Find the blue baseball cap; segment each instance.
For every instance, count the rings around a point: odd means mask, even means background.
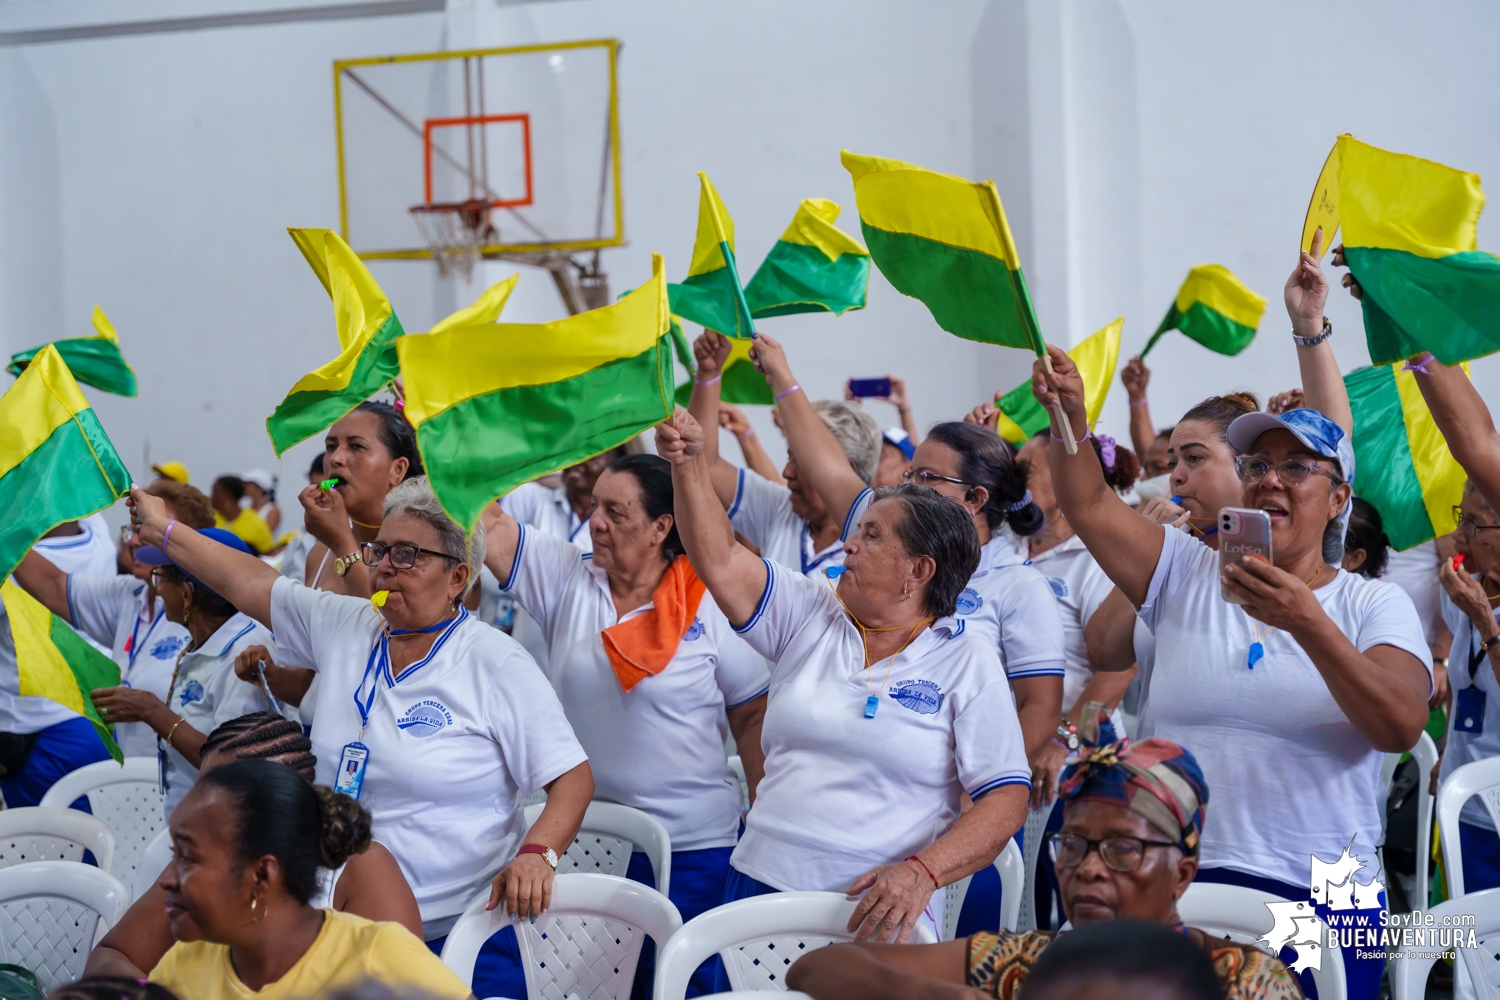
[[[1352,485],[1355,478],[1355,461],[1351,439],[1338,424],[1317,410],[1308,408],[1299,408],[1277,415],[1260,412],[1243,414],[1232,422],[1227,432],[1227,441],[1236,452],[1246,454],[1252,453],[1257,439],[1268,430],[1287,429],[1308,449],[1319,455],[1337,460],[1342,477]]]
[[[213,592],[208,586],[170,559],[163,550],[155,546],[143,546],[135,551],[134,557],[137,561],[150,565],[173,565],[198,587]],[[253,555],[246,542],[230,531],[220,528],[213,527],[198,530],[198,534],[231,548],[249,555]],[[179,524],[179,530],[190,530],[184,528]]]
[[[898,427],[893,427],[882,430],[882,437],[885,442],[897,447],[909,462],[914,458],[915,447],[912,443],[909,435],[902,429]]]

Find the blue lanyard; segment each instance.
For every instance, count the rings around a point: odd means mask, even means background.
[[[806,555],[812,543],[810,528],[805,522],[801,534],[801,546],[799,554],[803,575],[806,575],[842,551],[842,546],[833,549],[820,556],[816,556],[810,564]]]
[[[137,637],[141,619],[138,612],[132,632],[128,657],[127,669],[132,670],[142,645],[148,642],[156,626],[164,615],[164,611],[160,611],[156,615],[144,636],[137,643]]]
[[[422,629],[383,631],[371,649],[365,670],[354,694],[354,700],[361,719],[360,738],[367,725],[380,687],[380,677],[385,676],[387,688],[394,686],[395,680],[390,669],[388,637],[430,633],[451,627],[464,618],[465,614],[461,614]],[[361,700],[361,694],[366,682],[374,673],[368,698]],[[440,638],[428,654],[429,659],[436,651]],[[377,670],[376,654],[379,654],[379,665]]]

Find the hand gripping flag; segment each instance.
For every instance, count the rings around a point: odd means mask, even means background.
[[[790,224],[745,287],[745,297],[753,319],[809,312],[825,311],[840,315],[849,310],[865,308],[869,273],[869,253],[834,224],[841,212],[841,206],[827,199],[811,198],[802,200]]]
[[[97,333],[92,336],[62,339],[52,343],[67,364],[76,380],[108,392],[127,397],[135,397],[138,393],[137,377],[120,350],[117,332],[97,304],[92,312],[92,323]],[[37,347],[13,355],[7,368],[10,374],[19,376],[43,348]]]
[[[1069,350],[1068,355],[1077,365],[1084,384],[1088,424],[1092,427],[1098,420],[1114,378],[1119,354],[1124,318],[1118,318]],[[1019,447],[1032,436],[1049,427],[1048,413],[1034,397],[1029,378],[995,401],[1000,413],[997,430],[1001,437]]]
[[[1141,353],[1143,358],[1167,331],[1176,329],[1216,353],[1233,356],[1241,352],[1253,339],[1264,311],[1266,300],[1249,289],[1224,266],[1216,264],[1203,264],[1192,268],[1163,320]]]
[[[682,283],[669,286],[671,312],[731,337],[750,338],[754,336],[753,323],[739,276],[734,247],[734,223],[705,172],[700,171],[700,201],[697,231],[688,275]]]
[[[750,340],[730,339],[731,349],[721,373],[721,400],[727,403],[741,405],[771,405],[775,402],[773,393],[764,375],[757,372],[748,354],[754,342]],[[686,408],[690,402],[694,369],[691,352],[687,352],[686,358],[679,352],[679,358],[690,375],[689,379],[678,386],[675,395],[676,402]]]

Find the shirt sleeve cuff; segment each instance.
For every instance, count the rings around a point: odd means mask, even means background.
[[[767,607],[772,594],[776,579],[776,570],[774,564],[763,556],[762,561],[765,566],[767,577],[765,587],[754,613],[742,626],[731,626],[734,632],[742,635],[748,632],[762,617]]]

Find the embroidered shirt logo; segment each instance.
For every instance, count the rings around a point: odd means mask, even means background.
[[[682,637],[684,641],[693,641],[698,639],[704,635],[705,628],[700,618],[695,618]]]
[[[171,636],[160,639],[152,646],[150,652],[151,656],[158,659],[166,659],[176,655],[185,644],[183,638],[176,636]]]
[[[943,694],[938,684],[925,680],[901,681],[890,691],[889,696],[905,707],[919,714],[926,715],[936,714],[942,704]]]
[[[453,723],[452,717],[448,710],[440,702],[433,700],[423,700],[411,706],[396,724],[400,729],[418,738],[428,738]]]
[[[979,610],[983,603],[983,598],[973,588],[965,588],[958,596],[956,600],[956,614],[961,615],[970,615]]]
[[[204,688],[198,680],[189,680],[181,689],[179,695],[179,706],[184,707],[191,703],[200,702],[204,699]]]
[[[1067,583],[1064,579],[1053,577],[1046,577],[1047,581],[1051,587],[1056,598],[1061,599],[1068,597],[1070,591]]]

